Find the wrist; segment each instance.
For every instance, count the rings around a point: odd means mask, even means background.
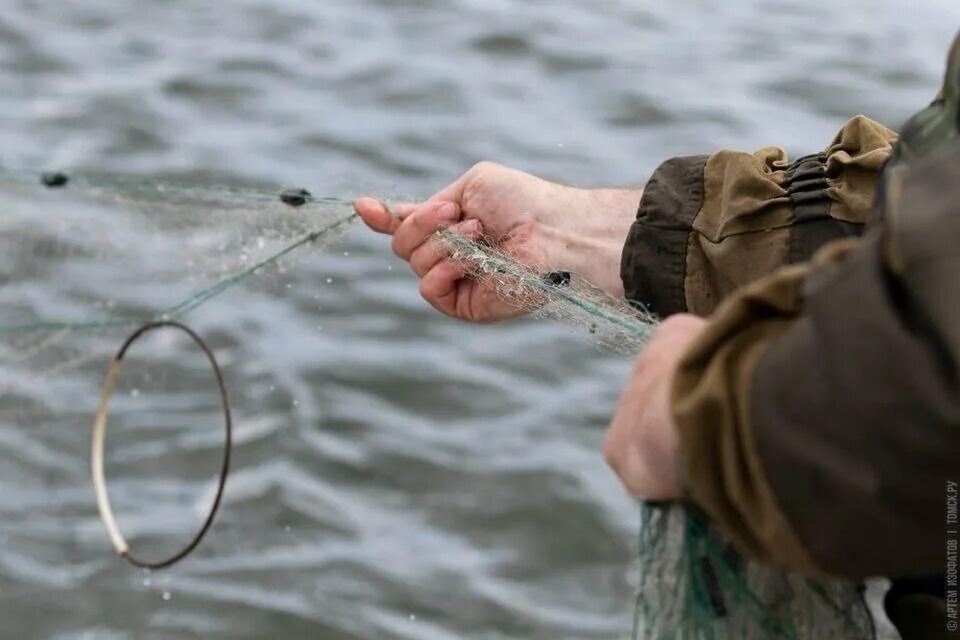
[[[564,220],[559,224],[548,224],[543,227],[548,245],[547,266],[552,269],[573,271],[616,297],[623,297],[623,286],[619,275],[621,254],[629,229],[635,218],[642,193],[641,189],[575,189],[568,187],[571,191],[565,199],[573,206],[567,208]]]

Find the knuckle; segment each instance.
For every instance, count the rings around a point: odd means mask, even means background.
[[[657,333],[664,334],[668,334],[674,332],[678,327],[683,325],[682,314],[674,314],[662,320],[658,328]]]
[[[622,481],[624,487],[631,496],[638,499],[646,499],[651,497],[651,494],[649,486],[632,478],[624,478]]]
[[[433,287],[428,280],[421,279],[419,283],[418,290],[421,297],[432,304],[433,304],[435,297],[435,293]]]
[[[479,238],[482,234],[482,225],[478,219],[472,218],[455,224],[448,228],[449,231],[468,238],[474,239]]]
[[[417,276],[423,278],[432,262],[429,255],[427,255],[423,250],[419,250],[411,256],[409,263],[411,268]]]
[[[642,497],[647,488],[646,484],[640,477],[639,469],[632,468],[622,448],[604,445],[604,458],[608,465],[617,477],[626,491],[635,497]]]
[[[685,313],[678,313],[668,317],[661,322],[660,329],[661,333],[671,334],[679,332],[684,332],[700,324],[704,321],[696,315]]]
[[[409,262],[409,265],[414,274],[421,278],[423,277],[424,273],[423,267],[420,260],[416,256],[412,256]]]
[[[403,248],[401,237],[397,233],[392,237],[391,244],[391,248],[396,256],[406,259],[402,252]]]
[[[474,164],[469,171],[471,173],[486,173],[497,169],[501,166],[495,162],[483,160],[485,161],[480,161]]]
[[[604,439],[602,447],[602,453],[605,461],[618,475],[622,466],[622,451],[618,444],[611,428]]]
[[[619,474],[620,460],[616,448],[607,440],[603,446],[603,457],[608,466],[615,472]]]

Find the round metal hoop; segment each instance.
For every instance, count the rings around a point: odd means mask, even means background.
[[[173,321],[158,321],[143,325],[126,339],[111,362],[102,388],[99,406],[93,425],[91,455],[93,483],[100,515],[110,539],[118,555],[135,566],[148,569],[161,569],[172,565],[185,557],[197,547],[211,526],[220,505],[229,469],[232,444],[232,421],[226,385],[219,365],[212,351],[202,338],[187,326]],[[103,457],[109,402],[117,384],[124,356],[133,343],[147,332],[167,327],[177,329],[187,334],[200,348],[208,358],[216,379],[225,420],[225,445],[215,498],[208,514],[202,526],[191,541],[182,549],[168,558],[160,561],[145,561],[133,555],[116,522],[107,491]]]

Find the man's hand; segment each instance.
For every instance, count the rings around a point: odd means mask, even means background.
[[[626,388],[622,395],[604,442],[604,456],[629,492],[635,496],[647,500],[668,500],[682,497],[678,479],[678,440],[670,408],[670,390],[674,372],[690,344],[700,333],[707,322],[701,318],[687,314],[679,314],[666,318],[637,361]]]
[[[424,202],[392,205],[390,210],[373,198],[361,198],[354,203],[357,213],[375,231],[393,235],[393,252],[408,262],[420,279],[420,292],[429,303],[447,315],[474,322],[490,322],[518,315],[525,312],[501,301],[492,286],[466,278],[461,267],[447,259],[448,254],[434,235],[437,230],[445,228],[473,239],[482,238],[529,266],[548,271],[559,270],[574,271],[617,297],[623,293],[619,275],[620,253],[640,200],[641,191],[610,189],[584,190],[548,182],[526,173],[484,161],[475,166],[453,183]]]

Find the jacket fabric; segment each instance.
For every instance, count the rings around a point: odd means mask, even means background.
[[[706,329],[688,350],[672,383],[672,411],[679,432],[684,490],[745,553],[764,562],[815,574],[847,577],[941,575],[945,566],[945,503],[949,482],[960,482],[960,36],[950,52],[944,87],[934,102],[904,125],[900,136],[861,115],[850,120],[822,152],[792,160],[773,146],[751,153],[729,151],[669,160],[659,167],[648,184],[623,253],[622,276],[627,297],[663,316],[682,311],[711,316]],[[923,600],[921,610],[943,613],[943,599]],[[944,628],[927,615],[917,628]]]

